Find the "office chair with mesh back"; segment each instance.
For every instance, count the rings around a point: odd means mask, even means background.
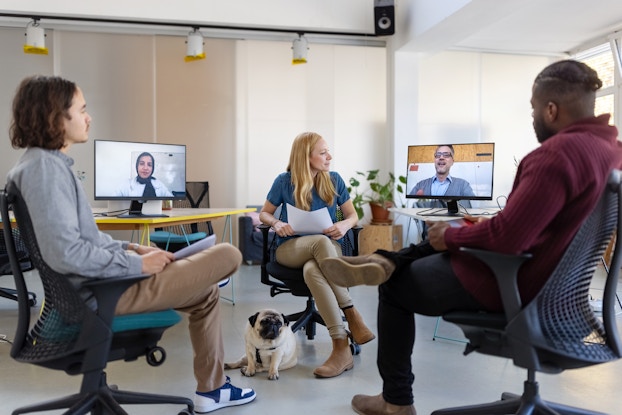
[[[22,272],[26,272],[34,269],[31,262],[24,244],[17,229],[12,229],[13,239],[18,261],[20,265]],[[11,265],[7,251],[3,232],[0,232],[0,276],[8,276],[12,274]],[[17,295],[17,290],[12,288],[0,287],[0,297],[16,301],[18,300]],[[36,294],[33,292],[28,292],[29,298],[29,305],[32,306],[36,305]]]
[[[174,252],[182,248],[215,233],[210,220],[205,222],[172,226],[164,228],[160,228],[150,234],[150,240],[160,248]],[[186,198],[183,200],[173,200],[173,208],[210,208],[209,189],[209,182],[205,181],[199,181],[197,182],[186,182]]]
[[[85,278],[78,275],[63,275],[52,270],[41,256],[28,209],[18,189],[10,182],[4,191],[0,193],[0,211],[3,223],[9,223],[9,206],[12,206],[17,225],[33,264],[37,270],[44,290],[45,301],[37,321],[31,324],[29,299],[10,227],[5,225],[3,230],[18,296],[18,324],[10,354],[17,361],[63,371],[70,375],[82,374],[82,384],[79,392],[73,395],[16,409],[12,415],[62,409],[66,409],[65,415],[100,414],[127,414],[121,406],[125,404],[174,404],[186,406],[178,414],[193,415],[194,406],[192,400],[182,397],[123,391],[108,386],[104,369],[109,361],[122,360],[131,361],[145,355],[149,364],[156,366],[162,364],[166,356],[164,349],[157,345],[164,331],[182,319],[174,310],[120,316],[114,317],[114,311],[119,297],[131,285],[148,276],[144,275],[108,278]]]
[[[263,247],[261,267],[261,282],[270,286],[270,293],[271,297],[284,293],[289,293],[294,296],[307,298],[306,308],[299,312],[288,315],[288,320],[296,322],[292,325],[292,331],[295,332],[304,327],[308,339],[314,339],[316,332],[316,324],[326,325],[316,307],[314,298],[304,281],[302,269],[295,269],[286,267],[278,263],[275,258],[276,244],[276,238],[275,233],[269,233],[270,226],[264,225],[259,225],[263,238]],[[361,229],[357,227],[351,229],[346,235],[342,244],[342,255],[358,256],[358,234]],[[359,346],[351,343],[352,354],[359,354]]]
[[[492,403],[445,409],[434,411],[432,415],[473,414],[574,414],[596,414],[596,412],[543,401],[539,395],[536,372],[556,374],[568,369],[580,368],[613,361],[622,357],[622,343],[617,330],[615,318],[616,289],[619,270],[622,264],[621,247],[617,244],[604,284],[602,321],[589,305],[589,292],[595,271],[614,232],[619,242],[621,234],[622,202],[621,171],[614,170],[597,206],[580,228],[550,278],[534,299],[526,305],[521,304],[516,281],[518,270],[523,262],[529,259],[529,255],[514,256],[473,249],[462,249],[488,264],[493,271],[499,284],[505,312],[500,314],[477,312],[451,312],[444,315],[443,319],[459,326],[469,341],[464,354],[475,351],[485,354],[513,359],[514,364],[528,370],[522,396],[503,392],[501,400]]]

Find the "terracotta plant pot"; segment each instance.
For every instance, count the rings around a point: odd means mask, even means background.
[[[372,224],[391,224],[392,220],[389,218],[390,214],[389,208],[393,206],[392,202],[387,202],[384,206],[380,204],[374,203],[370,203],[370,207],[372,218]]]

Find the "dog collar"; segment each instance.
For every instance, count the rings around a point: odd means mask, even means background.
[[[275,347],[270,347],[272,348],[262,349],[256,348],[256,362],[260,364],[262,364],[262,361],[260,355],[260,350],[274,350],[277,348]]]

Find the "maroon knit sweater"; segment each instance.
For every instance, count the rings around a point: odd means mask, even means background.
[[[534,257],[525,263],[519,272],[518,285],[524,304],[533,299],[550,275],[582,223],[596,205],[611,170],[622,167],[622,146],[617,140],[617,128],[608,125],[608,114],[576,122],[545,141],[540,147],[524,157],[518,168],[512,191],[503,210],[496,217],[475,226],[447,229],[444,238],[452,257],[452,268],[465,288],[487,309],[499,311],[503,309],[497,284],[491,272],[482,262],[458,251],[461,246],[479,248],[508,254],[531,253]]]

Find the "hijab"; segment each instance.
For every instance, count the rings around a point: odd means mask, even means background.
[[[146,198],[151,197],[155,197],[156,193],[151,180],[155,180],[155,177],[153,177],[153,173],[155,170],[155,162],[154,158],[151,154],[147,152],[142,152],[138,157],[136,161],[136,167],[137,175],[136,179],[138,183],[146,185],[145,186],[142,197]],[[151,175],[146,178],[142,178],[138,173],[138,169],[141,158],[146,156],[150,156],[152,164],[152,168]]]

